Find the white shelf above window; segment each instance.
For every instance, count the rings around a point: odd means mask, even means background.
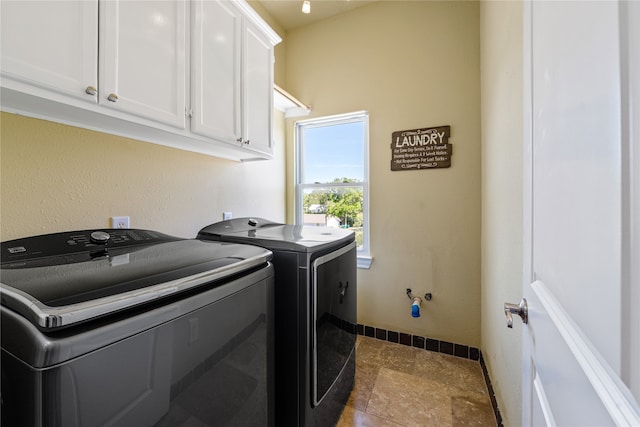
[[[284,112],[286,118],[300,117],[309,115],[312,108],[306,105],[277,85],[274,84],[274,107],[278,110]]]

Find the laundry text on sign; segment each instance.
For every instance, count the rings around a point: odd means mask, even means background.
[[[430,133],[424,133],[419,135],[417,134],[411,135],[397,136],[395,146],[396,148],[400,148],[408,146],[413,147],[418,145],[421,146],[439,144],[443,144],[443,139],[445,135],[445,132],[434,132]]]

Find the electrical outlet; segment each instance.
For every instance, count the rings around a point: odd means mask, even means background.
[[[222,218],[224,219],[222,220],[228,220],[232,219],[232,212],[223,212]]]
[[[130,228],[130,217],[128,216],[113,216],[115,217],[111,217],[111,228],[120,229],[126,229]]]

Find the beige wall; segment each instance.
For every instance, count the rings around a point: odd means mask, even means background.
[[[111,215],[130,215],[132,227],[153,229],[181,237],[195,237],[199,229],[210,223],[220,220],[223,211],[232,211],[235,216],[261,216],[283,222],[285,216],[284,167],[284,118],[281,112],[276,114],[276,134],[275,159],[244,164],[40,120],[2,113],[0,127],[1,184],[0,205],[1,240],[7,240],[30,235],[70,230],[108,227]]]
[[[512,329],[506,329],[503,302],[519,303],[522,293],[522,60],[522,2],[482,2],[480,17],[481,38],[482,138],[482,349],[506,427],[521,425],[521,350],[522,322],[515,321]]]
[[[370,270],[358,270],[358,322],[365,324],[475,346],[480,345],[480,167],[479,2],[445,2],[383,1],[364,6],[343,15],[287,32],[286,89],[313,108],[311,118],[368,109],[370,116],[370,216],[373,263]],[[394,131],[450,124],[453,148],[452,165],[449,169],[390,172],[390,142]],[[411,318],[411,302],[404,293],[408,287],[417,295],[433,292],[433,300],[422,304],[422,318]],[[292,124],[289,120],[289,140],[291,144]]]

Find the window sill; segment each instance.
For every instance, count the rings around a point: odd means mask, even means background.
[[[372,263],[373,259],[372,257],[368,256],[358,255],[357,258],[357,268],[362,269],[369,269]]]

